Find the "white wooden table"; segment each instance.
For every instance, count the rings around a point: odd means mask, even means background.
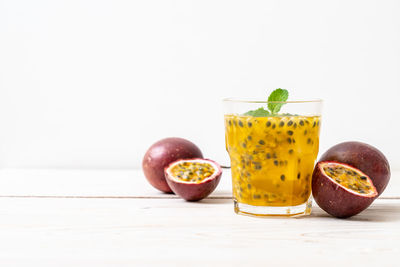
[[[299,218],[256,218],[236,215],[232,210],[230,172],[225,169],[219,187],[209,198],[197,203],[186,202],[173,195],[159,193],[148,184],[140,170],[6,170],[0,170],[0,266],[191,266],[388,266],[400,266],[400,172],[393,172],[390,184],[382,196],[367,210],[355,217],[343,220],[331,217],[314,205],[311,216]]]

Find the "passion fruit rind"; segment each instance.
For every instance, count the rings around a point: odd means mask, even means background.
[[[222,173],[222,169],[218,163],[208,159],[196,158],[194,159],[183,159],[175,161],[168,165],[164,170],[165,175],[167,183],[174,193],[178,195],[182,198],[188,201],[197,201],[202,199],[208,196],[214,191],[218,184],[220,180]],[[187,163],[204,163],[210,165],[214,169],[212,174],[200,180],[186,179],[186,177],[177,177],[171,170],[176,166],[180,164],[184,164]]]
[[[331,215],[340,218],[347,218],[355,215],[366,209],[377,197],[378,193],[371,179],[363,172],[349,165],[343,163],[332,161],[324,161],[317,164],[314,170],[312,180],[312,190],[313,198],[322,209]],[[346,187],[342,185],[325,173],[324,166],[329,165],[330,164],[340,166],[342,166],[348,170],[356,172],[366,180],[370,187],[369,192],[365,193],[361,193]]]

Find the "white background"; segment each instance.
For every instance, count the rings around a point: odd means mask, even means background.
[[[142,1],[95,0],[57,1],[0,0],[0,167],[101,168],[125,168],[140,167],[143,155],[148,147],[157,140],[169,136],[178,136],[193,140],[203,151],[206,156],[225,164],[229,161],[225,150],[221,98],[234,96],[267,97],[266,92],[278,87],[290,89],[292,99],[321,98],[325,100],[320,151],[344,140],[360,140],[378,147],[388,158],[393,168],[400,168],[399,139],[400,119],[400,0],[354,1],[272,1],[217,1],[164,0]]]

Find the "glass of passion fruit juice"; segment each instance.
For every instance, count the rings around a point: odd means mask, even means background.
[[[284,216],[307,215],[311,213],[311,178],[319,147],[319,134],[320,133],[322,100],[276,102],[243,100],[237,99],[224,99],[225,116],[224,114],[226,148],[229,154],[231,163],[234,209],[236,213],[241,214],[260,216]],[[274,113],[268,111],[266,107],[271,105],[279,105],[280,112]]]

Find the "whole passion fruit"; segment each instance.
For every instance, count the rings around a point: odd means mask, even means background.
[[[340,218],[350,217],[359,213],[365,209],[375,200],[378,195],[377,191],[371,179],[363,172],[349,165],[336,162],[324,161],[326,162],[319,162],[314,169],[312,180],[312,193],[315,200],[321,208],[331,215]]]
[[[184,159],[175,161],[165,168],[165,174],[166,180],[173,192],[188,201],[197,201],[206,197],[214,191],[220,180],[222,174],[222,170],[219,164],[211,160],[205,159]]]
[[[327,150],[321,157],[319,161],[334,161],[348,164],[360,170],[369,176],[377,190],[379,195],[384,191],[390,179],[390,167],[388,161],[381,151],[370,145],[360,142],[352,141],[350,142],[344,142],[336,145]]]
[[[196,145],[189,141],[182,138],[172,137],[163,139],[153,144],[147,151],[144,156],[142,163],[142,168],[145,176],[151,185],[157,189],[163,192],[168,193],[172,193],[171,189],[168,185],[165,179],[164,170],[170,163],[180,159],[203,158],[202,152],[200,150]]]

